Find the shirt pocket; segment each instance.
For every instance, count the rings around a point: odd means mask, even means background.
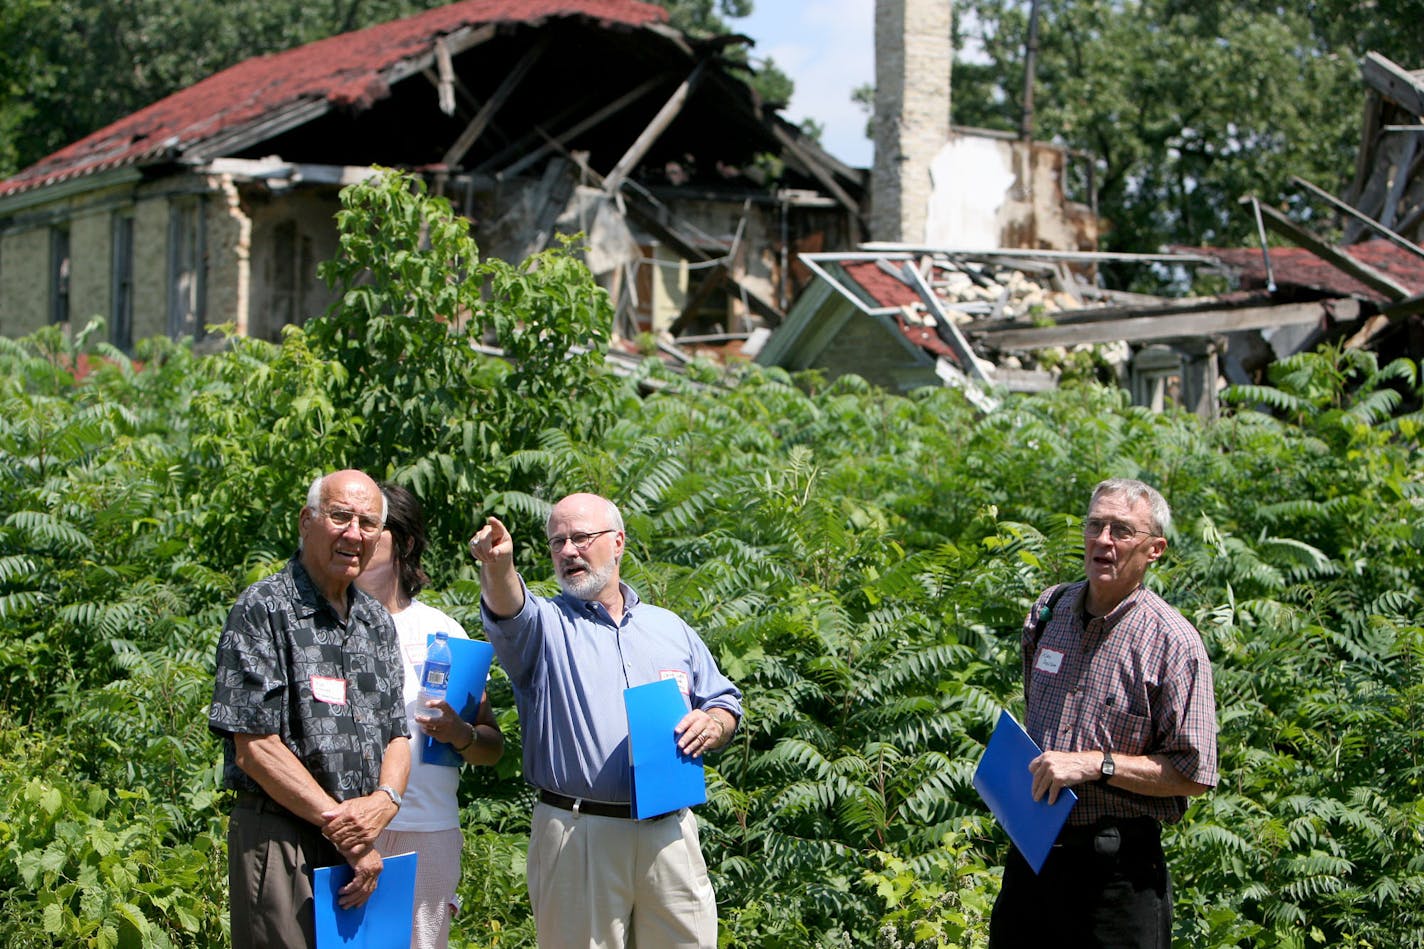
[[[1124,709],[1113,706],[1104,706],[1102,719],[1106,733],[1107,745],[1115,752],[1132,755],[1138,755],[1147,753],[1152,733],[1152,722],[1150,717],[1133,713]]]

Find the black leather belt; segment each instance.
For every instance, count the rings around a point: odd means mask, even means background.
[[[1105,831],[1115,829],[1121,841],[1131,846],[1150,841],[1160,841],[1160,823],[1151,817],[1132,818],[1104,818],[1090,825],[1068,825],[1063,828],[1054,846],[1061,848],[1096,848],[1096,837]]]
[[[592,801],[564,796],[548,790],[540,789],[539,800],[543,803],[579,814],[628,819],[635,819],[631,804],[618,804]]]

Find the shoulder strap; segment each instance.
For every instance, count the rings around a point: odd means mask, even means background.
[[[1034,626],[1032,642],[1030,653],[1036,652],[1037,647],[1044,631],[1045,626],[1051,617],[1053,609],[1061,598],[1073,584],[1065,583],[1056,588],[1040,611]]]

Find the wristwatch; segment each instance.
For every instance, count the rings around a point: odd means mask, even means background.
[[[385,793],[399,810],[403,802],[401,794],[392,787],[388,785],[380,785],[376,790]]]
[[[1103,749],[1103,759],[1100,766],[1100,776],[1097,783],[1104,785],[1108,784],[1110,780],[1115,774],[1115,762],[1109,750]]]

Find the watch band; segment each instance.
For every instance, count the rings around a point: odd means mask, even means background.
[[[376,790],[385,793],[399,810],[403,802],[401,794],[392,787],[388,785],[380,785]]]
[[[1107,785],[1112,777],[1115,775],[1115,762],[1110,751],[1106,747],[1103,751],[1103,759],[1100,766],[1100,775],[1097,782],[1102,785]]]

